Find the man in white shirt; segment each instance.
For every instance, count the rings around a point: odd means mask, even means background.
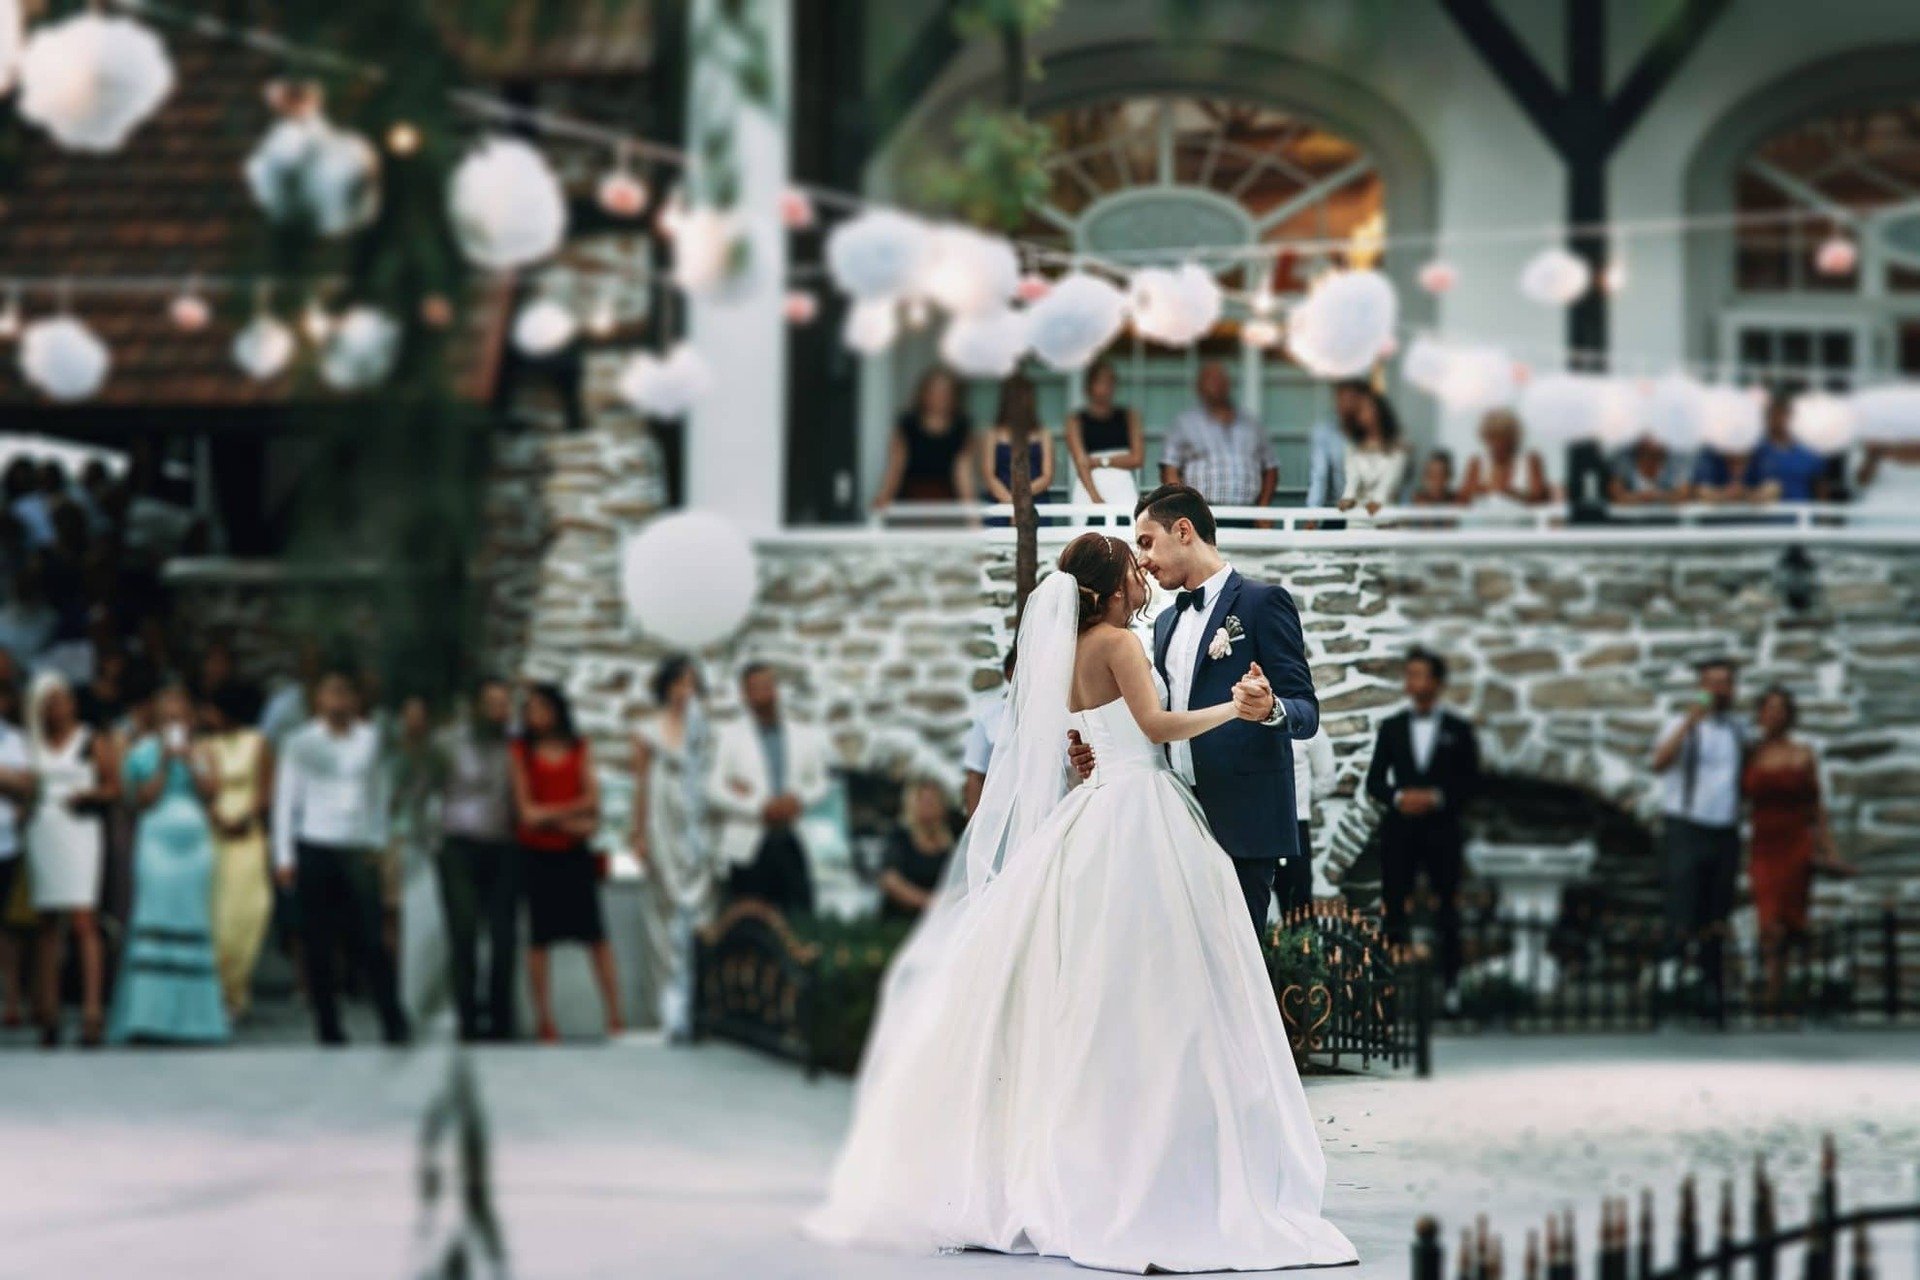
[[[1264,426],[1238,409],[1233,400],[1231,378],[1223,364],[1210,360],[1201,366],[1197,380],[1198,405],[1177,416],[1164,441],[1161,474],[1163,485],[1186,485],[1198,491],[1211,506],[1268,506],[1277,484],[1278,464]]]
[[[973,718],[963,742],[962,752],[965,775],[963,793],[964,814],[970,819],[978,805],[996,742],[1005,717],[1015,659],[1015,653],[1010,649],[1002,661],[1003,685],[999,694],[980,708]]]
[[[376,1004],[387,1042],[405,1043],[409,1027],[398,1000],[394,961],[383,940],[379,853],[386,842],[389,798],[380,737],[373,725],[359,716],[353,678],[342,669],[323,673],[314,690],[315,717],[289,735],[278,757],[274,800],[273,857],[276,879],[297,897],[308,988],[321,1044],[345,1044],[338,1009],[334,957],[342,943]]]
[[[1740,822],[1740,776],[1749,742],[1746,726],[1732,715],[1736,696],[1736,672],[1731,660],[1715,659],[1697,667],[1700,692],[1684,712],[1671,718],[1658,736],[1651,763],[1660,778],[1666,935],[1660,978],[1667,989],[1676,984],[1681,957],[1694,948],[1718,1011],[1722,980],[1722,951],[1741,858]]]
[[[1281,916],[1310,903],[1313,896],[1313,877],[1311,865],[1311,817],[1314,801],[1329,797],[1335,788],[1338,771],[1331,744],[1322,726],[1310,739],[1293,739],[1295,801],[1299,830],[1299,854],[1279,861],[1275,886]]]

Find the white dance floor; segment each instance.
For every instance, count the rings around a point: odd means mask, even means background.
[[[1328,1211],[1362,1250],[1361,1277],[1405,1277],[1413,1219],[1432,1211],[1453,1231],[1481,1211],[1513,1233],[1551,1209],[1573,1206],[1590,1234],[1598,1195],[1654,1185],[1665,1218],[1675,1182],[1690,1168],[1712,1189],[1727,1174],[1744,1175],[1751,1152],[1765,1150],[1781,1178],[1783,1221],[1800,1220],[1817,1136],[1830,1128],[1840,1141],[1846,1203],[1913,1198],[1920,1151],[1920,1036],[1810,1033],[1772,1036],[1458,1040],[1441,1043],[1435,1079],[1317,1078],[1308,1087],[1331,1164]],[[415,1135],[422,1101],[445,1068],[441,1049],[396,1055],[371,1047],[330,1053],[284,1044],[208,1052],[0,1053],[0,1274],[29,1275],[405,1277],[415,1261]],[[849,1102],[844,1080],[805,1081],[794,1069],[727,1046],[683,1051],[639,1040],[615,1045],[493,1049],[478,1056],[493,1127],[497,1191],[516,1277],[829,1278],[1067,1275],[1066,1264],[978,1255],[915,1258],[830,1251],[799,1238],[791,1226],[820,1185]],[[1912,1233],[1885,1237],[1883,1277],[1920,1274]]]

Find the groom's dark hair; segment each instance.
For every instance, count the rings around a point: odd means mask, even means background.
[[[1143,516],[1170,530],[1179,519],[1184,518],[1190,521],[1197,535],[1208,545],[1217,544],[1217,523],[1208,503],[1198,490],[1184,484],[1167,484],[1154,489],[1139,500],[1134,511],[1134,519],[1137,523]]]

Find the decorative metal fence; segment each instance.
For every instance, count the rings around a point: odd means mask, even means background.
[[[695,1040],[718,1035],[802,1063],[812,1075],[818,1064],[814,1031],[813,999],[819,950],[796,937],[779,911],[759,901],[736,902],[696,938]]]
[[[1739,1235],[1734,1184],[1730,1178],[1721,1187],[1713,1244],[1707,1245],[1694,1179],[1684,1179],[1678,1193],[1671,1261],[1662,1265],[1656,1258],[1655,1217],[1652,1193],[1642,1192],[1637,1221],[1625,1196],[1601,1202],[1597,1237],[1591,1242],[1592,1271],[1582,1269],[1583,1246],[1572,1209],[1548,1216],[1542,1229],[1528,1230],[1523,1252],[1510,1253],[1482,1217],[1473,1227],[1463,1228],[1453,1249],[1453,1280],[1500,1280],[1511,1257],[1524,1280],[1576,1280],[1589,1274],[1601,1280],[1726,1280],[1743,1275],[1758,1280],[1776,1280],[1797,1252],[1801,1280],[1875,1280],[1879,1277],[1912,1274],[1905,1264],[1881,1270],[1883,1250],[1876,1248],[1873,1229],[1886,1224],[1920,1221],[1920,1201],[1843,1211],[1839,1199],[1836,1152],[1830,1137],[1823,1140],[1819,1176],[1809,1219],[1797,1226],[1778,1225],[1775,1192],[1763,1160],[1755,1159],[1746,1236]],[[1416,1224],[1410,1263],[1413,1280],[1447,1280],[1448,1245],[1438,1220],[1425,1216]]]
[[[1267,940],[1268,968],[1297,1061],[1337,1070],[1349,1065],[1365,1069],[1380,1061],[1393,1068],[1411,1065],[1423,1077],[1429,1074],[1432,1000],[1427,963],[1417,948],[1392,946],[1382,935],[1376,922],[1339,899],[1317,900],[1288,914]]]
[[[1889,905],[1817,921],[1806,935],[1777,948],[1760,939],[1729,938],[1722,943],[1719,981],[1709,965],[1663,966],[1665,936],[1659,921],[1610,919],[1602,916],[1550,920],[1489,916],[1462,922],[1463,967],[1446,1025],[1459,1029],[1495,1026],[1510,1030],[1585,1031],[1648,1029],[1670,1019],[1701,1018],[1728,1025],[1761,1026],[1802,1017],[1860,1025],[1900,1025],[1920,1018],[1920,907]]]

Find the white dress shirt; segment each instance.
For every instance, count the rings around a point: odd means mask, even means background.
[[[971,723],[964,739],[962,751],[963,767],[968,772],[986,775],[1005,718],[1007,707],[1007,696],[1004,692],[979,709]]]
[[[1291,743],[1294,761],[1294,778],[1297,820],[1305,822],[1310,820],[1312,803],[1315,798],[1324,798],[1332,794],[1337,780],[1337,766],[1331,744],[1323,729],[1317,729],[1312,739],[1293,739]]]
[[[278,760],[274,801],[273,846],[275,868],[293,868],[297,842],[352,848],[377,848],[387,841],[388,797],[387,772],[382,766],[381,736],[371,723],[360,720],[338,735],[317,718],[289,734]]]
[[[1712,715],[1704,719],[1691,730],[1696,755],[1694,780],[1690,797],[1686,783],[1689,749],[1686,741],[1661,777],[1663,813],[1719,829],[1738,825],[1740,804],[1740,773],[1747,740],[1741,724],[1729,715]],[[1674,716],[1662,730],[1658,741],[1664,741],[1680,727],[1686,717]]]
[[[1425,715],[1412,708],[1408,710],[1412,753],[1415,766],[1424,774],[1430,769],[1441,716],[1440,710],[1437,705]]]
[[[1203,601],[1201,608],[1181,610],[1175,622],[1166,657],[1170,710],[1188,711],[1193,675],[1204,647],[1210,640],[1207,624],[1232,569],[1230,565],[1224,565],[1202,585]],[[1191,743],[1184,739],[1170,744],[1170,761],[1175,771],[1191,785],[1195,780]]]

